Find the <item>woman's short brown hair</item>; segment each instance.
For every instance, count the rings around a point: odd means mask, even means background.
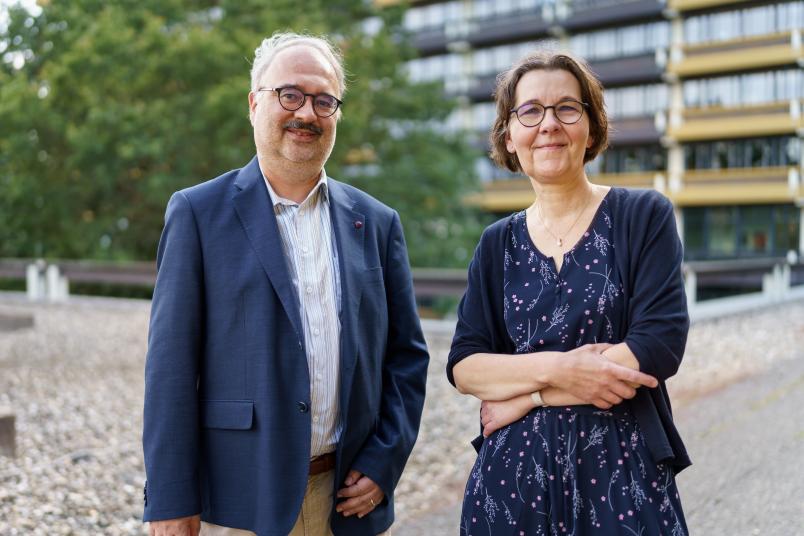
[[[528,72],[535,70],[566,70],[577,79],[581,88],[581,100],[589,105],[585,108],[590,122],[590,136],[593,141],[593,145],[585,150],[584,163],[591,161],[608,146],[608,118],[605,110],[602,85],[585,61],[575,57],[568,53],[549,50],[541,50],[528,55],[498,76],[494,95],[497,111],[497,115],[490,134],[491,148],[491,156],[496,164],[513,172],[522,172],[521,166],[516,154],[509,153],[506,147],[506,136],[512,115],[510,111],[515,105],[516,87],[522,77]]]

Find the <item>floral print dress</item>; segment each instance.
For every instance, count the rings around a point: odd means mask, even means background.
[[[637,423],[623,404],[606,411],[590,406],[536,408],[519,420],[485,438],[467,484],[460,523],[461,536],[664,535],[680,536],[688,534],[671,467],[653,462]],[[614,342],[623,303],[622,286],[615,269],[612,225],[605,197],[586,232],[574,247],[564,255],[561,271],[557,273],[553,259],[546,257],[531,243],[524,210],[512,218],[505,251],[504,312],[507,328],[519,354],[540,351],[568,351],[588,343]]]

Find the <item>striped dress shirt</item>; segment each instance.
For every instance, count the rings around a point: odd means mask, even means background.
[[[303,202],[299,203],[280,197],[263,175],[273,205],[289,272],[296,290],[304,334],[306,357],[310,379],[311,407],[311,457],[335,451],[341,430],[339,415],[339,392],[340,294],[340,277],[329,204],[327,177],[322,169],[321,178]]]

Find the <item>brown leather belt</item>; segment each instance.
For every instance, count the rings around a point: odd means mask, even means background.
[[[310,461],[309,470],[309,475],[317,475],[331,470],[335,468],[335,453],[327,453],[314,458]]]

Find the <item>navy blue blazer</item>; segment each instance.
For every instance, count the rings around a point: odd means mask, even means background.
[[[147,478],[144,517],[146,521],[177,518],[201,513],[202,519],[219,525],[250,530],[261,536],[288,534],[300,511],[308,477],[311,427],[309,378],[298,301],[289,273],[272,205],[256,157],[243,168],[174,194],[169,202],[157,258],[158,273],[152,306],[145,377],[143,445]],[[398,214],[360,190],[330,179],[328,192],[341,272],[340,417],[343,429],[336,453],[336,490],[352,468],[374,479],[384,492],[386,499],[363,519],[332,512],[332,529],[335,535],[377,535],[393,523],[393,492],[417,436],[424,399],[428,356],[416,309],[405,242]]]
[[[677,472],[691,464],[684,445],[674,423],[665,381],[677,372],[685,350],[689,321],[681,269],[683,252],[675,223],[673,208],[669,200],[656,191],[614,188],[608,198],[613,225],[616,268],[619,272],[626,305],[619,323],[618,341],[626,343],[638,360],[642,371],[657,378],[660,384],[654,389],[640,388],[634,398],[626,402],[636,418],[655,462],[668,463]],[[467,290],[459,305],[457,326],[448,360],[447,373],[449,381],[454,385],[453,368],[459,361],[475,353],[515,354],[515,347],[506,329],[503,310],[504,247],[511,219],[509,216],[494,223],[484,231],[469,268]],[[478,448],[484,438],[478,436],[472,443]]]

